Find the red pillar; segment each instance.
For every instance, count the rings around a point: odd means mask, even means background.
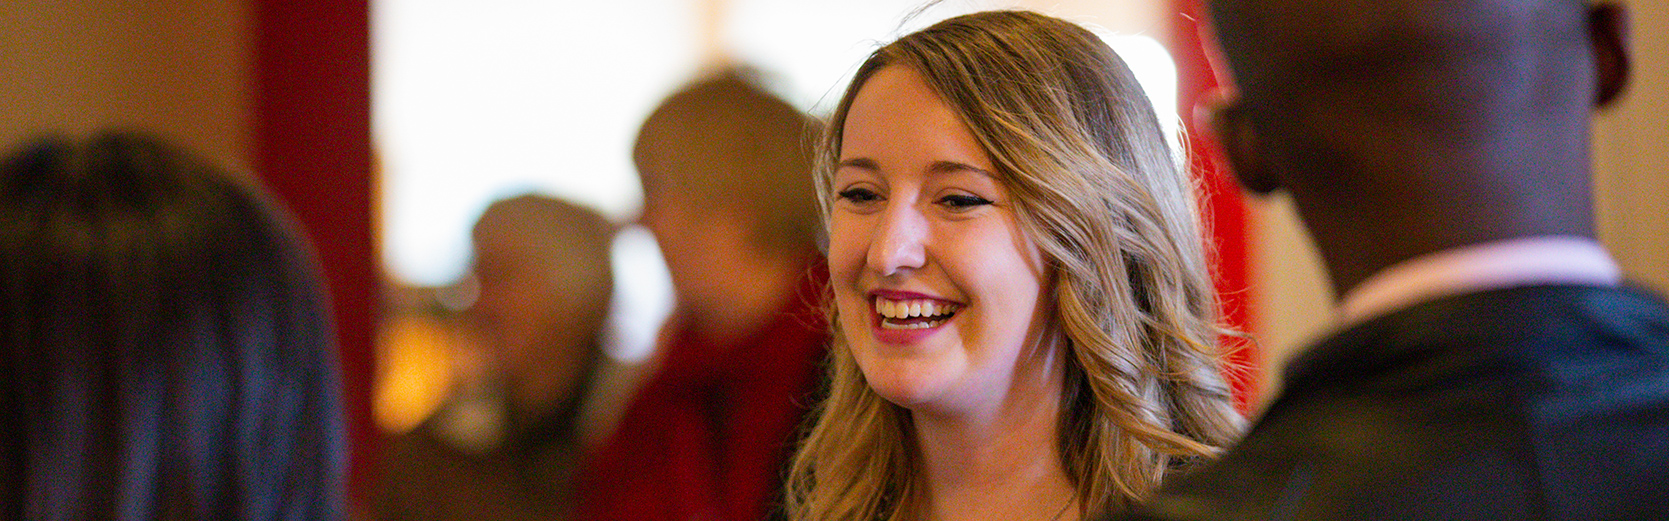
[[[372,231],[373,187],[370,127],[368,0],[254,0],[254,166],[267,185],[298,218],[318,252],[334,308],[334,317],[340,344],[351,453],[350,498],[363,498],[376,438],[370,414],[370,394],[373,365],[373,343],[379,279]]]
[[[1237,331],[1250,333],[1253,320],[1249,280],[1250,276],[1249,223],[1247,210],[1241,191],[1217,154],[1217,147],[1211,136],[1196,128],[1193,119],[1194,107],[1218,86],[1201,31],[1207,17],[1201,0],[1170,0],[1174,14],[1170,50],[1177,63],[1179,84],[1179,109],[1188,132],[1192,168],[1204,189],[1201,201],[1213,242],[1211,262],[1226,324]],[[1230,338],[1227,344],[1231,349],[1228,360],[1232,365],[1229,376],[1243,412],[1253,403],[1258,388],[1255,346],[1249,342]]]

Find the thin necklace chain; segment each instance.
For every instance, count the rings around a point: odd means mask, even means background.
[[[1069,496],[1066,502],[1048,521],[1059,521],[1072,505],[1075,498]]]

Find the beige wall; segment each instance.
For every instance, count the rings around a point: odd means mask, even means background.
[[[1669,55],[1663,51],[1669,47],[1669,3],[1662,0],[1632,0],[1624,3],[1630,9],[1633,37],[1633,76],[1630,88],[1621,102],[1600,116],[1595,127],[1596,202],[1601,238],[1613,249],[1629,278],[1652,286],[1659,291],[1669,291],[1669,129]]]
[[[1669,289],[1669,166],[1669,84],[1669,55],[1661,51],[1669,46],[1669,2],[1658,0],[1626,0],[1632,21],[1634,58],[1633,81],[1623,101],[1596,119],[1594,152],[1596,204],[1601,240],[1611,249],[1631,280],[1663,290]],[[1332,296],[1312,244],[1303,233],[1286,198],[1253,200],[1255,245],[1254,288],[1258,314],[1256,330],[1266,355],[1271,378],[1265,380],[1274,388],[1281,364],[1297,350],[1323,332],[1331,315]]]
[[[157,2],[138,0],[6,0],[0,6],[0,68],[0,134],[0,147],[10,148],[19,141],[49,130],[81,133],[108,126],[151,129],[212,157],[241,167],[247,164],[250,118],[249,7],[248,1],[196,0]]]

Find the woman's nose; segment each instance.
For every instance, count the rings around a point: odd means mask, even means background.
[[[925,261],[925,245],[927,230],[925,219],[911,207],[895,207],[886,209],[875,233],[875,238],[869,251],[868,263],[883,276],[890,276],[905,271],[922,267]]]

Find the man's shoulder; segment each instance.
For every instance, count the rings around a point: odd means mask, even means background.
[[[1656,295],[1628,288],[1554,285],[1511,288],[1452,296],[1425,302],[1352,326],[1308,348],[1288,366],[1285,376],[1290,386],[1341,386],[1415,382],[1434,385],[1453,385],[1443,378],[1460,377],[1476,380],[1481,374],[1508,375],[1548,372],[1557,377],[1569,367],[1604,365],[1607,361],[1634,364],[1644,361],[1669,359],[1669,307]]]
[[[1669,517],[1669,494],[1669,391],[1669,320],[1660,299],[1626,290],[1594,288],[1535,288],[1458,297],[1367,324],[1323,343],[1322,348],[1344,349],[1310,360],[1243,441],[1214,464],[1170,483],[1132,519],[1508,519],[1583,518],[1591,512]]]
[[[1613,518],[1669,518],[1669,395],[1660,393],[1654,398],[1642,397],[1625,406],[1568,408],[1541,401],[1502,397],[1498,407],[1420,408],[1411,403],[1354,397],[1324,403],[1290,406],[1259,422],[1252,433],[1218,462],[1172,481],[1130,519],[1213,520],[1312,519],[1392,520],[1409,519],[1581,519],[1598,515]]]
[[[1322,342],[1321,347],[1340,342],[1387,342],[1431,340],[1421,334],[1480,335],[1512,339],[1524,339],[1524,333],[1547,327],[1583,328],[1592,327],[1604,328],[1629,327],[1642,329],[1642,341],[1660,341],[1669,334],[1669,310],[1661,296],[1646,290],[1630,287],[1574,285],[1537,285],[1499,289],[1454,295],[1423,302],[1354,326]]]
[[[1531,458],[1521,457],[1528,433],[1499,410],[1473,410],[1473,414],[1417,408],[1408,402],[1344,395],[1302,403],[1277,403],[1246,438],[1216,463],[1172,481],[1141,510],[1141,519],[1212,520],[1257,519],[1433,519],[1432,505],[1471,497],[1484,501],[1471,507],[1481,519],[1525,519],[1534,479]],[[1441,429],[1422,428],[1426,423],[1446,423]]]

